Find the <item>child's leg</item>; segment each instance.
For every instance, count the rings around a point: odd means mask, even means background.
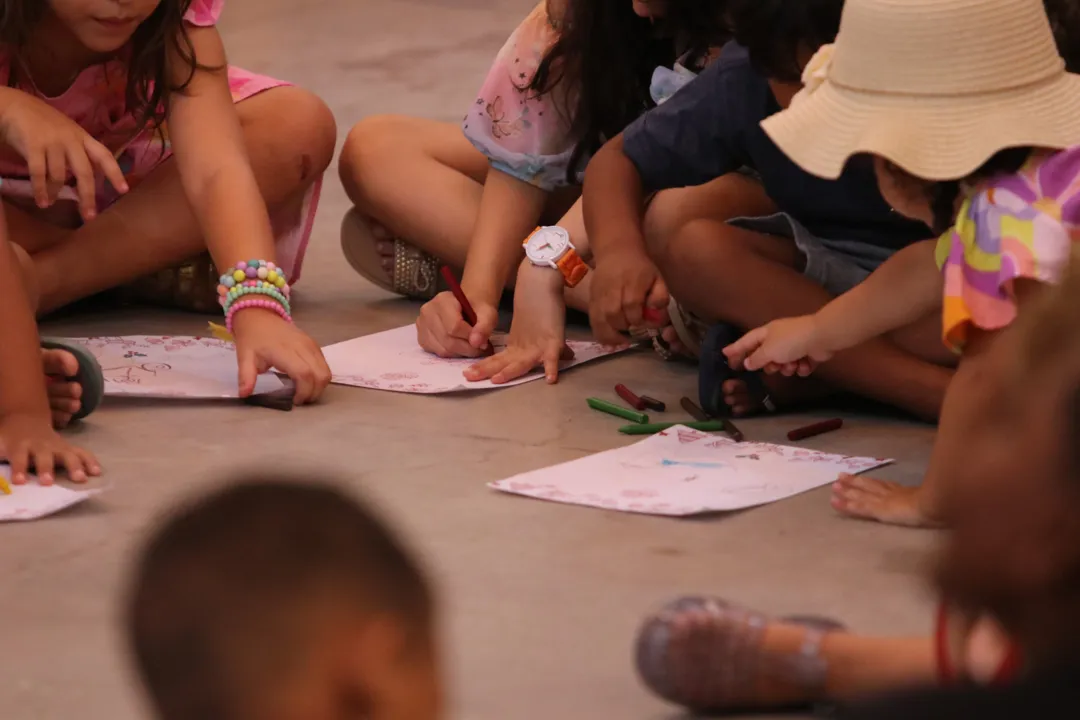
[[[397,115],[367,117],[350,131],[339,161],[341,179],[348,195],[359,211],[377,224],[373,229],[388,278],[393,270],[393,237],[400,237],[416,247],[457,268],[464,266],[489,166],[488,159],[469,143],[459,125]],[[577,193],[571,190],[552,193],[543,224],[555,223],[576,199]]]
[[[120,199],[93,221],[73,231],[61,231],[17,210],[12,210],[11,238],[31,253],[39,296],[38,313],[43,313],[183,261],[207,248],[194,214],[187,201],[175,163],[170,159],[157,168],[127,196]],[[325,104],[314,95],[295,87],[279,87],[263,92],[237,105],[255,178],[268,207],[275,208],[301,202],[308,188],[322,175],[332,158],[336,135],[333,118]]]
[[[791,240],[760,234],[727,225],[723,220],[707,217],[690,221],[665,238],[651,238],[652,250],[670,287],[691,310],[712,321],[727,322],[742,328],[754,328],[779,318],[814,313],[831,299],[829,292],[801,274],[803,257]],[[927,360],[942,355],[936,348],[918,348],[918,355],[882,338],[839,353],[814,374],[831,385],[885,402],[930,420],[937,418],[952,371]],[[782,403],[792,384],[788,378],[765,377],[766,382]],[[731,383],[724,391],[738,396],[740,383]],[[913,331],[908,336],[926,338],[930,333]]]

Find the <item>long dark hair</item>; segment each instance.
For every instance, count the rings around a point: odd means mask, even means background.
[[[127,83],[125,97],[126,109],[137,118],[139,132],[148,128],[156,130],[160,128],[168,112],[170,93],[186,90],[197,69],[205,69],[197,63],[193,46],[183,20],[193,0],[162,0],[157,8],[135,31],[130,41],[121,52],[127,54]],[[16,71],[20,66],[36,25],[40,22],[47,9],[46,0],[0,0],[0,49],[10,54],[12,71],[9,84],[16,85]],[[186,78],[180,84],[172,83],[168,59],[170,49],[174,49],[185,66]]]
[[[943,235],[956,222],[956,202],[960,195],[963,184],[973,184],[996,175],[1013,174],[1022,169],[1034,150],[1032,147],[1015,147],[1002,150],[994,155],[975,171],[964,179],[939,182],[935,182],[928,187],[928,199],[933,217],[932,229],[935,235]]]
[[[560,37],[543,59],[528,89],[538,94],[552,93],[561,112],[567,120],[576,143],[568,172],[568,181],[573,183],[584,159],[653,105],[649,92],[652,75],[657,65],[672,65],[681,51],[701,57],[710,47],[721,45],[728,37],[724,15],[724,0],[667,0],[665,18],[655,23],[634,13],[630,0],[569,0],[566,16],[560,27]]]

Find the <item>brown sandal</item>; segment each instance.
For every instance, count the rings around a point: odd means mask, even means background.
[[[666,700],[696,711],[725,711],[769,707],[768,698],[762,698],[757,688],[763,674],[780,679],[805,690],[808,697],[821,696],[825,686],[827,666],[820,653],[821,643],[827,633],[844,629],[836,622],[821,618],[789,618],[781,621],[808,627],[800,652],[785,656],[766,655],[761,646],[763,633],[770,620],[766,616],[714,598],[686,597],[670,603],[644,623],[637,640],[636,659],[639,674],[649,689]]]
[[[372,232],[369,220],[355,207],[348,212],[343,220],[341,234],[342,250],[351,267],[360,275],[381,289],[415,300],[429,300],[445,288],[439,272],[440,264],[438,259],[400,239],[394,238],[394,269],[391,277],[382,266],[382,258],[377,251],[377,241]]]
[[[680,353],[673,351],[669,344],[663,339],[661,332],[654,333],[652,337],[654,349],[665,361],[671,361],[683,359],[690,360],[695,360],[699,358],[703,339],[708,327],[701,319],[681,306],[676,299],[672,298],[669,305],[668,312],[671,324],[685,351]]]
[[[125,302],[137,303],[201,313],[221,314],[217,290],[219,278],[209,254],[204,254],[181,265],[158,272],[135,281],[119,289],[118,298]]]

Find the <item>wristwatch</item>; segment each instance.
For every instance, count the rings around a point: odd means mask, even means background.
[[[546,226],[537,228],[524,242],[526,256],[532,264],[541,267],[550,267],[557,270],[563,275],[566,285],[571,288],[577,286],[589,271],[589,267],[580,256],[572,243],[568,232],[563,228],[556,226]]]

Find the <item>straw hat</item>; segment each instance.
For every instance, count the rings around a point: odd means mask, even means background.
[[[790,158],[808,172],[831,180],[839,177],[847,160],[856,153],[870,153],[884,157],[916,176],[929,180],[961,179],[972,173],[995,153],[1008,147],[1033,146],[1061,149],[1080,144],[1080,76],[1066,73],[1041,0],[847,0],[835,46],[825,46],[806,68],[803,90],[788,109],[763,121],[763,129]]]

